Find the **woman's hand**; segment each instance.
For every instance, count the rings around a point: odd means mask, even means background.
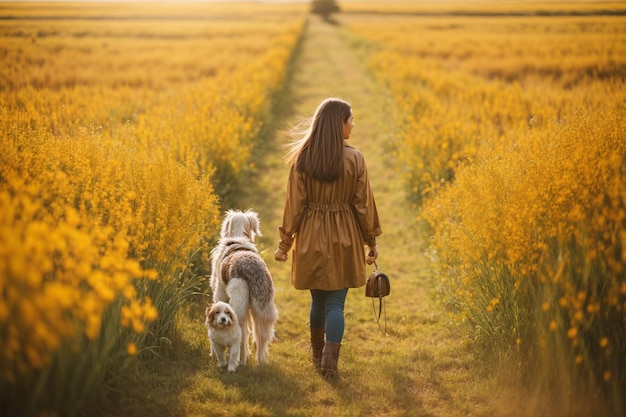
[[[288,254],[283,252],[279,249],[276,249],[276,251],[274,253],[275,260],[282,262],[283,262],[287,261],[288,257]]]
[[[376,260],[377,259],[379,254],[377,245],[373,247],[369,247],[370,251],[369,249],[368,255],[366,259],[366,263],[369,265],[373,264]]]

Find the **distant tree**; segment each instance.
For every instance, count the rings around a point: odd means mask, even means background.
[[[324,19],[328,20],[331,14],[335,13],[340,11],[340,8],[336,0],[313,0],[311,4],[311,12],[315,14],[321,15]]]

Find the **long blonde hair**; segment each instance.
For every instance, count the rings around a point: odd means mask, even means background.
[[[344,145],[343,124],[347,122],[352,113],[350,103],[337,98],[328,98],[321,102],[303,135],[290,143],[286,157],[287,162],[296,165],[297,170],[323,182],[332,182],[338,179],[343,171],[343,151]]]

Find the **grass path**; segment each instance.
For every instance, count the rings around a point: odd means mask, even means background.
[[[350,47],[341,27],[312,18],[295,61],[293,74],[284,99],[288,103],[281,126],[285,130],[301,116],[310,116],[322,99],[331,96],[344,98],[353,105],[355,125],[350,142],[362,152],[366,158],[384,232],[379,239],[380,253],[379,266],[392,277],[392,294],[387,300],[388,336],[380,334],[373,320],[371,300],[364,298],[363,289],[350,290],[346,306],[346,331],[339,364],[342,381],[337,384],[329,384],[321,380],[309,364],[308,337],[308,292],[295,290],[290,286],[289,265],[275,262],[272,255],[277,239],[277,227],[281,220],[287,169],[282,159],[285,136],[278,131],[261,164],[262,175],[255,183],[244,208],[253,207],[260,213],[264,235],[259,245],[272,271],[277,287],[277,304],[282,314],[277,329],[278,339],[272,348],[272,362],[292,375],[286,376],[304,397],[294,402],[288,395],[283,404],[264,404],[279,415],[404,415],[444,416],[467,415],[490,415],[489,380],[480,379],[475,369],[473,355],[462,346],[461,339],[435,301],[435,284],[423,248],[421,233],[415,229],[415,215],[406,200],[401,179],[384,151],[394,123],[386,109],[387,97],[367,71],[366,65]]]

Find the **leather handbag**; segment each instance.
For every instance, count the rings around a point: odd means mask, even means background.
[[[365,296],[372,298],[372,307],[374,312],[374,316],[379,328],[383,334],[386,334],[386,310],[383,298],[390,294],[390,282],[389,278],[386,274],[379,270],[378,265],[374,262],[375,268],[366,281]],[[377,314],[374,304],[374,298],[379,298],[379,308]],[[384,313],[384,331],[380,324],[380,318]]]
[[[370,275],[367,279],[365,293],[366,297],[380,298],[390,295],[390,282],[388,276],[384,273],[378,269],[378,265],[375,262],[375,269]]]

